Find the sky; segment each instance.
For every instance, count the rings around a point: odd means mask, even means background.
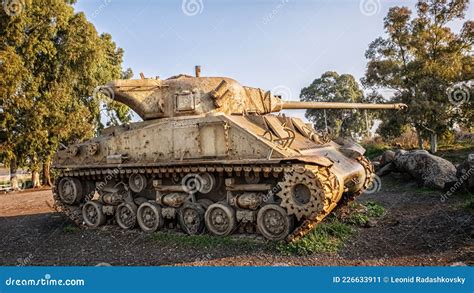
[[[262,88],[283,96],[284,100],[298,100],[301,89],[327,71],[352,74],[359,80],[364,74],[367,61],[364,54],[370,42],[383,34],[383,19],[391,6],[407,6],[413,9],[416,1],[408,0],[397,1],[387,0],[260,0],[254,1],[244,0],[79,0],[75,6],[76,12],[83,11],[99,32],[110,33],[118,46],[125,50],[123,68],[131,67],[137,79],[141,71],[148,77],[158,76],[163,79],[181,73],[194,74],[194,65],[201,65],[202,76],[224,76],[233,78],[245,85]],[[474,19],[474,8],[470,7],[465,19]],[[299,111],[295,115],[302,116],[304,111]],[[455,24],[454,29],[460,28]]]

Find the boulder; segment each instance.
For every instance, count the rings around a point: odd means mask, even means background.
[[[451,184],[457,180],[456,175],[456,167],[450,162],[440,157],[431,154],[424,150],[408,151],[400,150],[396,152],[393,163],[397,170],[408,173],[414,178],[425,186],[438,189],[444,189],[446,184]]]
[[[381,168],[377,169],[376,174],[377,176],[381,177],[386,175],[396,170],[393,163],[389,163],[387,164]]]
[[[386,165],[390,163],[394,160],[396,152],[395,154],[395,152],[391,150],[386,150],[382,155],[380,159],[380,165],[382,166]]]
[[[457,171],[456,173],[458,185],[462,186],[463,189],[469,192],[474,192],[474,154],[469,154],[468,159],[466,160],[457,167]],[[456,187],[456,185],[453,186]]]

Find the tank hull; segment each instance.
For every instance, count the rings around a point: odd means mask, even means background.
[[[372,166],[363,156],[364,149],[352,142],[332,142],[319,135],[297,118],[269,115],[229,115],[221,113],[157,119],[106,129],[101,136],[58,152],[54,161],[54,167],[60,174],[55,184],[54,193],[58,207],[80,224],[85,219],[89,226],[97,226],[109,221],[127,229],[139,226],[146,232],[167,228],[180,228],[190,235],[206,232],[217,235],[228,235],[234,233],[258,233],[271,240],[295,240],[307,233],[335,208],[347,202],[363,191],[369,184],[372,173]]]

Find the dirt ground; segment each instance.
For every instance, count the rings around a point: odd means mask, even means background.
[[[44,190],[4,194],[0,194],[0,265],[82,265],[86,266],[102,264],[119,265],[211,265],[226,266],[231,265],[274,266],[307,265],[316,266],[339,265],[474,265],[473,237],[474,231],[473,214],[462,205],[466,200],[465,196],[452,196],[444,202],[440,201],[442,193],[422,189],[402,178],[383,178],[381,191],[361,196],[358,201],[363,202],[369,200],[376,201],[386,208],[386,213],[374,226],[366,228],[356,228],[356,233],[345,242],[344,246],[338,253],[309,256],[287,256],[264,249],[265,245],[248,248],[230,245],[186,247],[170,241],[158,243],[152,236],[142,233],[138,230],[126,231],[108,225],[99,229],[75,228],[71,222],[63,216],[53,211],[51,190]]]

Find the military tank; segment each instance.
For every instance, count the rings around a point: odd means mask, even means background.
[[[144,121],[107,128],[99,136],[87,141],[67,146],[56,153],[53,166],[57,173],[53,193],[57,208],[78,224],[93,227],[108,224],[116,224],[124,229],[140,228],[148,233],[164,229],[179,229],[190,235],[205,233],[220,236],[236,233],[247,234],[260,234],[272,241],[294,241],[308,233],[337,207],[343,206],[365,190],[372,181],[373,167],[364,156],[365,149],[350,140],[335,142],[298,118],[284,115],[280,111],[287,109],[403,109],[405,104],[377,104],[298,102],[283,101],[269,91],[245,86],[230,78],[222,77],[201,77],[196,67],[196,76],[178,75],[167,79],[151,78],[112,81],[101,89],[113,99],[131,107]]]

